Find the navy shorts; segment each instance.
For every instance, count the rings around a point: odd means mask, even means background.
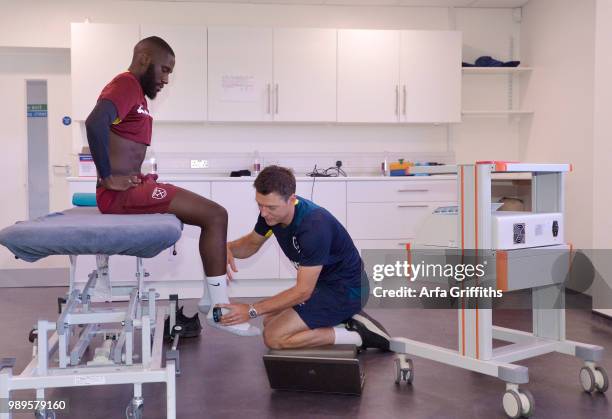
[[[367,283],[361,283],[363,287],[349,290],[343,287],[339,287],[331,286],[326,283],[318,283],[309,299],[303,303],[292,307],[310,329],[328,327],[333,327],[349,319],[355,314],[359,312],[365,304],[369,291]]]

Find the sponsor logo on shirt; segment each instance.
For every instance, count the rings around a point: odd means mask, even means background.
[[[142,114],[146,114],[144,115],[150,116],[150,114],[147,109],[146,110],[142,104],[138,106],[137,113]]]

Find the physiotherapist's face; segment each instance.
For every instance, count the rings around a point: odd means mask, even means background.
[[[293,216],[295,201],[295,195],[293,195],[287,200],[275,192],[265,195],[256,192],[256,199],[261,215],[269,226],[273,226],[279,224],[289,224],[291,221]]]

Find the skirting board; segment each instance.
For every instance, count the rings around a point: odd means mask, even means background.
[[[598,313],[596,314],[602,315],[608,318],[612,319],[612,309],[593,309],[593,312]]]
[[[69,270],[65,268],[39,268],[37,269],[0,269],[0,288],[31,287],[68,286]],[[269,297],[289,288],[295,284],[295,279],[244,279],[230,282],[228,290],[229,296],[233,298],[250,297]],[[203,281],[188,280],[184,281],[177,280],[170,282],[145,281],[148,286],[153,288],[160,294],[160,298],[167,299],[170,294],[179,294],[179,298],[200,298],[203,293]],[[111,282],[115,285],[130,285],[122,282]],[[82,288],[84,282],[77,281],[77,286]]]

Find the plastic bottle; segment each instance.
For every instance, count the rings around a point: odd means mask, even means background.
[[[261,171],[260,156],[258,151],[257,150],[254,152],[253,163],[253,167],[252,174],[253,176],[257,176],[260,172]]]

